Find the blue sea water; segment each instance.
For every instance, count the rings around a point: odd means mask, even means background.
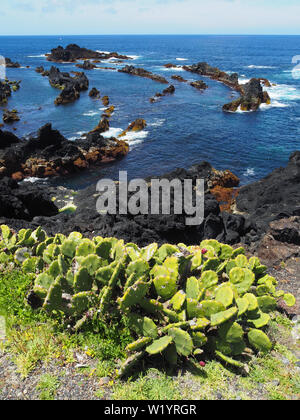
[[[85,91],[76,103],[56,108],[53,102],[60,92],[50,86],[48,80],[35,72],[36,67],[42,65],[48,70],[51,65],[43,55],[59,45],[66,46],[71,43],[98,51],[114,51],[134,57],[129,63],[167,77],[176,87],[175,95],[163,98],[154,104],[149,103],[150,97],[166,87],[151,80],[131,76],[108,70],[86,71],[91,87],[99,88],[101,95],[108,95],[116,110],[112,117],[110,134],[115,135],[137,118],[145,119],[148,125],[145,131],[129,136],[130,150],[128,156],[119,162],[95,168],[59,182],[75,188],[82,188],[104,177],[117,178],[119,170],[127,170],[129,178],[142,177],[165,173],[178,167],[187,168],[206,159],[218,169],[229,169],[239,176],[243,184],[258,180],[275,168],[285,165],[291,152],[300,148],[300,73],[292,71],[295,66],[292,62],[293,57],[300,54],[300,36],[179,36],[88,36],[0,37],[0,54],[20,62],[22,69],[6,69],[10,80],[22,80],[20,90],[9,99],[8,108],[18,108],[22,120],[15,124],[17,136],[26,136],[34,132],[45,123],[50,122],[69,139],[74,139],[96,126],[101,116],[103,107],[102,102],[92,100]],[[177,74],[191,81],[202,78],[179,69],[167,69],[162,66],[170,62],[180,66],[196,63],[203,60],[225,71],[239,73],[241,81],[256,77],[265,77],[277,86],[268,89],[273,103],[254,113],[222,113],[222,105],[231,101],[236,94],[220,83],[203,78],[210,88],[202,93],[186,84],[172,81],[171,76]],[[78,70],[74,64],[57,64],[60,69],[68,72]],[[119,68],[120,64],[111,62],[103,65]],[[5,126],[11,130],[15,126]]]

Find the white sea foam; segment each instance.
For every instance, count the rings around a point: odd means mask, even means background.
[[[251,79],[244,77],[240,77],[239,80],[239,84],[244,84],[248,83]]]
[[[83,116],[92,117],[100,114],[99,113],[98,111],[91,111],[93,110],[89,111],[83,114]]]
[[[174,67],[170,68],[164,67],[159,67],[158,70],[163,71],[184,71],[184,69],[180,66],[178,67]]]
[[[272,100],[291,101],[300,100],[300,90],[293,86],[288,85],[284,84],[277,84],[277,85],[266,88],[266,89],[270,96]]]
[[[27,177],[29,178],[25,178],[22,182],[27,182],[34,183],[40,181],[45,182],[43,181],[48,181],[48,178],[43,178],[31,177]]]
[[[29,58],[43,58],[47,55],[43,54],[40,54],[42,55],[32,55],[26,56]]]
[[[254,111],[245,111],[241,109],[241,106],[238,106],[240,107],[236,110],[235,114],[236,113],[244,114],[245,112],[245,114],[253,112]]]
[[[125,54],[126,56],[134,60],[137,60],[143,56],[133,55],[129,55]]]
[[[177,61],[188,61],[188,59],[184,58],[176,58]]]
[[[244,173],[243,175],[246,176],[253,176],[255,175],[255,171],[254,168],[247,168],[247,169]]]
[[[84,131],[80,131],[78,132],[73,136],[72,137],[68,137],[68,140],[73,141],[77,140],[78,139],[84,134],[86,133]]]
[[[157,119],[159,118],[155,119],[155,121],[151,123],[148,123],[148,126],[153,127],[158,127],[163,126],[164,122],[165,124],[166,119]]]
[[[247,68],[254,69],[274,69],[277,67],[271,66],[255,65],[251,65],[247,66]]]
[[[142,130],[144,131],[136,132],[128,132],[125,137],[124,135],[121,139],[127,141],[131,148],[141,143],[143,143],[144,139],[148,136],[148,131]],[[101,134],[104,138],[108,138],[113,137],[118,138],[118,137],[124,130],[121,128],[116,128],[112,127],[106,132]]]
[[[111,52],[107,51],[96,50],[96,52],[103,54],[111,54],[109,53]]]

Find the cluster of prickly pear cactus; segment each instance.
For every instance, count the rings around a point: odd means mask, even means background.
[[[0,263],[13,263],[26,273],[32,275],[33,291],[40,300],[41,307],[50,314],[54,311],[64,313],[79,329],[88,318],[87,314],[92,311],[103,319],[109,319],[112,313],[117,313],[126,318],[134,340],[127,348],[129,359],[119,371],[122,376],[142,357],[160,355],[172,366],[176,365],[180,357],[195,358],[204,352],[214,355],[225,363],[238,367],[243,366],[245,355],[252,351],[267,352],[274,347],[267,334],[272,312],[276,309],[278,300],[283,299],[288,306],[294,306],[295,298],[290,294],[276,290],[277,281],[267,274],[266,269],[255,256],[248,260],[242,248],[236,249],[213,240],[205,240],[199,246],[169,245],[158,246],[154,243],[143,249],[134,244],[127,244],[114,238],[102,238],[84,239],[80,233],[75,232],[66,237],[60,234],[50,239],[40,227],[37,231],[23,230],[16,235],[6,226],[1,226]]]

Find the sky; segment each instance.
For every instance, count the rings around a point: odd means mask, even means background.
[[[300,34],[300,0],[1,0],[0,17],[0,35],[44,35],[133,34],[284,34],[291,35]]]

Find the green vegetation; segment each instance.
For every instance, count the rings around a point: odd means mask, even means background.
[[[295,364],[295,358],[278,338],[284,329],[286,337],[290,335],[291,323],[285,316],[276,313],[277,301],[282,298],[290,307],[296,303],[294,297],[276,289],[277,281],[265,273],[266,269],[257,258],[247,259],[242,248],[235,250],[214,240],[204,241],[198,246],[187,247],[183,244],[158,246],[154,244],[142,249],[114,238],[83,239],[80,233],[73,232],[68,238],[61,234],[49,239],[42,229],[21,231],[16,235],[5,226],[1,226],[0,257],[0,314],[7,320],[7,341],[1,346],[11,354],[20,374],[25,377],[41,362],[45,363],[54,360],[61,364],[74,363],[74,350],[79,350],[98,361],[97,367],[89,374],[113,379],[108,385],[112,399],[215,399],[221,392],[223,398],[231,399],[238,395],[243,400],[255,395],[257,383],[265,384],[265,398],[284,399],[299,392],[299,383],[292,374],[292,367],[288,368],[279,360],[283,356]],[[38,384],[41,399],[53,399],[58,385],[57,378],[47,375]],[[192,395],[187,391],[192,379],[194,391]],[[280,382],[278,386],[269,386],[273,379]],[[97,394],[101,399],[105,393],[101,388]],[[130,377],[125,385],[120,379],[124,377]],[[178,376],[170,379],[169,372]]]

